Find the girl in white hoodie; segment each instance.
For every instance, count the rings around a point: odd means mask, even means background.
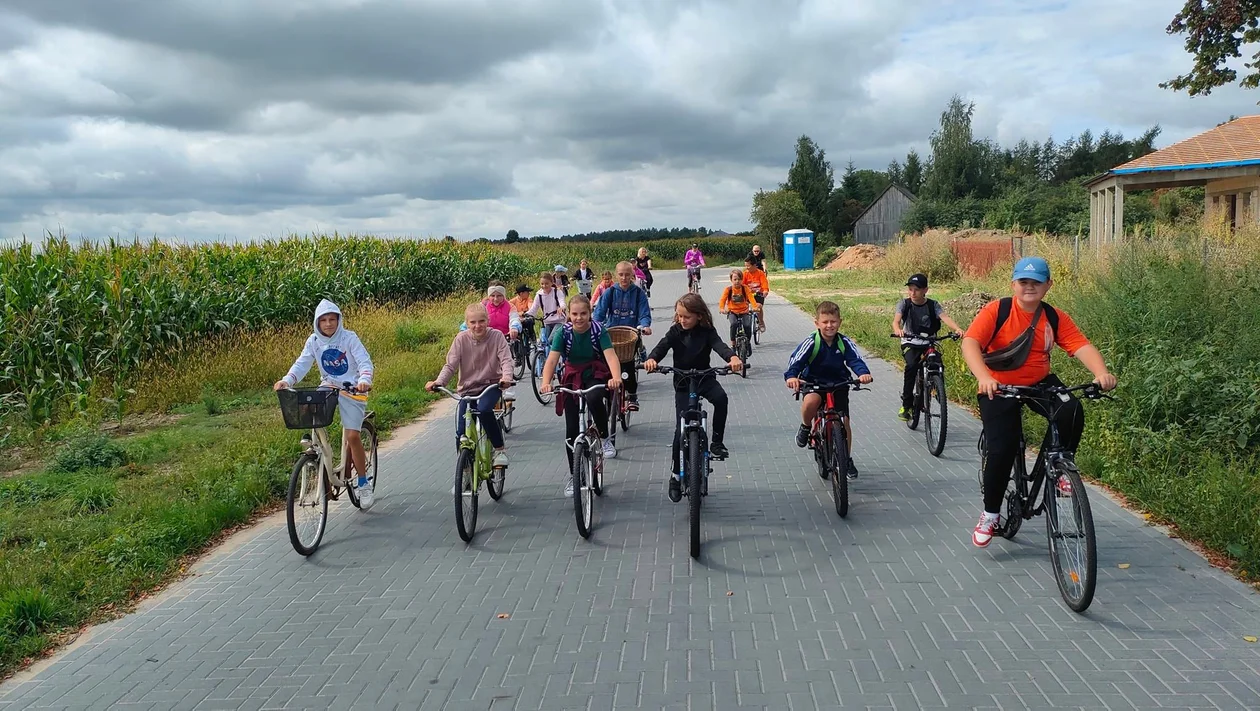
[[[317,307],[314,320],[314,332],[307,340],[302,351],[286,375],[274,384],[274,390],[292,387],[302,380],[313,364],[318,363],[321,376],[321,387],[341,388],[344,382],[353,382],[353,393],[366,393],[372,387],[373,367],[369,354],[357,334],[344,328],[342,314],[335,303],[324,298]],[[356,472],[367,473],[367,460],[360,433],[366,412],[366,395],[356,396],[343,390],[339,395],[338,407],[343,425],[343,439],[347,446]]]

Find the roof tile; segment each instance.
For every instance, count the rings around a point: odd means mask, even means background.
[[[1210,130],[1116,167],[1115,171],[1163,168],[1176,166],[1249,160],[1260,160],[1260,115],[1239,118]]]

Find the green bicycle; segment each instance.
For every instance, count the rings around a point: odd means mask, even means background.
[[[498,383],[493,383],[477,395],[461,396],[444,387],[439,386],[434,388],[458,402],[468,402],[464,417],[465,426],[459,442],[454,492],[455,519],[460,538],[469,543],[474,535],[477,523],[479,494],[483,481],[492,499],[499,500],[503,494],[506,469],[492,466],[493,450],[488,437],[482,428],[476,407],[481,396],[492,388],[500,387]]]

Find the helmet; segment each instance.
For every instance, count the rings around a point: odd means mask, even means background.
[[[563,265],[555,265],[553,271],[560,272],[567,272],[567,268]]]

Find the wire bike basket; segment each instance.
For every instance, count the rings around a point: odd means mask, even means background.
[[[323,388],[280,389],[277,394],[286,429],[299,430],[328,427],[332,423],[338,402],[339,390]]]

